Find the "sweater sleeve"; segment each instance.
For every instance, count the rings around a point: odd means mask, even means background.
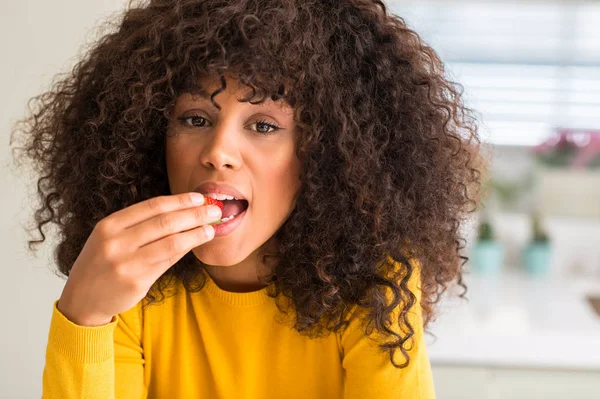
[[[410,340],[404,344],[410,359],[408,366],[404,368],[397,368],[391,363],[388,351],[382,351],[377,345],[382,342],[371,337],[375,336],[380,337],[374,329],[373,335],[365,335],[365,325],[359,316],[351,320],[349,326],[339,337],[342,354],[342,365],[344,372],[344,399],[396,399],[400,398],[423,399],[435,399],[434,383],[430,363],[424,338],[420,302],[421,295],[417,285],[420,281],[420,270],[416,267],[407,285],[418,299],[408,313],[408,319],[414,330],[412,345]],[[401,304],[392,313],[396,322],[389,328],[405,337],[407,333],[401,333],[397,324]],[[394,362],[402,365],[407,360],[397,348],[394,354]]]
[[[147,395],[147,388],[144,382],[144,354],[142,344],[142,318],[139,304],[128,311],[113,317],[110,323],[101,326],[89,327],[74,324],[57,309],[58,299],[53,303],[53,310],[51,319],[42,380],[42,399],[145,399]]]

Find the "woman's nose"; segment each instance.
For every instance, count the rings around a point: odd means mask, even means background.
[[[226,168],[235,169],[239,168],[241,161],[240,151],[238,145],[240,141],[236,136],[236,132],[224,126],[224,127],[212,129],[202,153],[202,163],[211,168],[217,169]]]

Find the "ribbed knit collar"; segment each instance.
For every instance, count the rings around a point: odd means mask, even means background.
[[[206,278],[206,284],[204,288],[207,292],[207,294],[211,295],[232,306],[239,307],[249,307],[259,305],[267,302],[272,299],[267,294],[268,285],[259,290],[248,292],[232,292],[221,289],[214,281],[209,274],[205,272]]]

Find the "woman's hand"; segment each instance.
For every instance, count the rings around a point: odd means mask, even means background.
[[[59,311],[75,324],[86,326],[96,326],[109,323],[114,315],[129,310],[145,297],[154,282],[174,264],[192,249],[211,240],[214,236],[214,228],[207,224],[221,219],[221,211],[217,205],[199,206],[205,204],[204,196],[193,192],[203,201],[199,204],[193,202],[190,193],[162,196],[149,199],[115,212],[98,222],[85,244],[74,264],[57,305]],[[219,210],[215,216],[208,215],[209,208]]]

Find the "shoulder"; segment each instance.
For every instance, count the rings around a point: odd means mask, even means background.
[[[415,259],[411,259],[412,274],[400,273],[399,279],[405,280],[406,287],[410,290],[416,299],[407,310],[406,298],[402,298],[399,303],[389,314],[385,327],[405,339],[412,330],[411,338],[403,342],[402,346],[405,351],[406,357],[399,348],[398,337],[391,335],[385,336],[372,327],[374,323],[368,318],[368,312],[356,309],[353,313],[348,326],[339,336],[340,357],[345,374],[345,391],[348,397],[357,398],[381,398],[402,397],[435,399],[432,374],[423,330],[420,301],[421,293],[420,263]],[[406,318],[411,327],[411,331],[403,325],[401,329],[398,322],[400,313],[406,309]],[[389,289],[388,303],[393,298]],[[392,345],[395,349],[392,354],[389,349]],[[379,345],[386,344],[384,349]],[[401,266],[396,262],[395,267]]]
[[[396,273],[398,277],[393,280],[402,287],[405,284],[409,292],[414,296],[413,300],[408,296],[403,293],[404,297],[400,298],[398,305],[389,313],[388,320],[388,327],[393,331],[401,335],[406,335],[408,331],[401,331],[398,322],[400,315],[404,310],[406,313],[406,318],[414,331],[414,338],[423,333],[423,325],[421,303],[421,262],[416,258],[410,258],[409,262],[412,268],[409,276],[405,267],[403,268],[401,263],[389,257],[387,259],[393,267],[392,271]],[[347,348],[352,346],[361,341],[369,341],[374,347],[376,343],[381,343],[386,337],[373,328],[373,321],[370,320],[368,309],[354,305],[349,309],[348,326],[338,336],[342,348]],[[390,304],[394,298],[393,290],[389,287],[385,287],[386,298],[387,304]],[[408,305],[412,302],[411,306]]]

